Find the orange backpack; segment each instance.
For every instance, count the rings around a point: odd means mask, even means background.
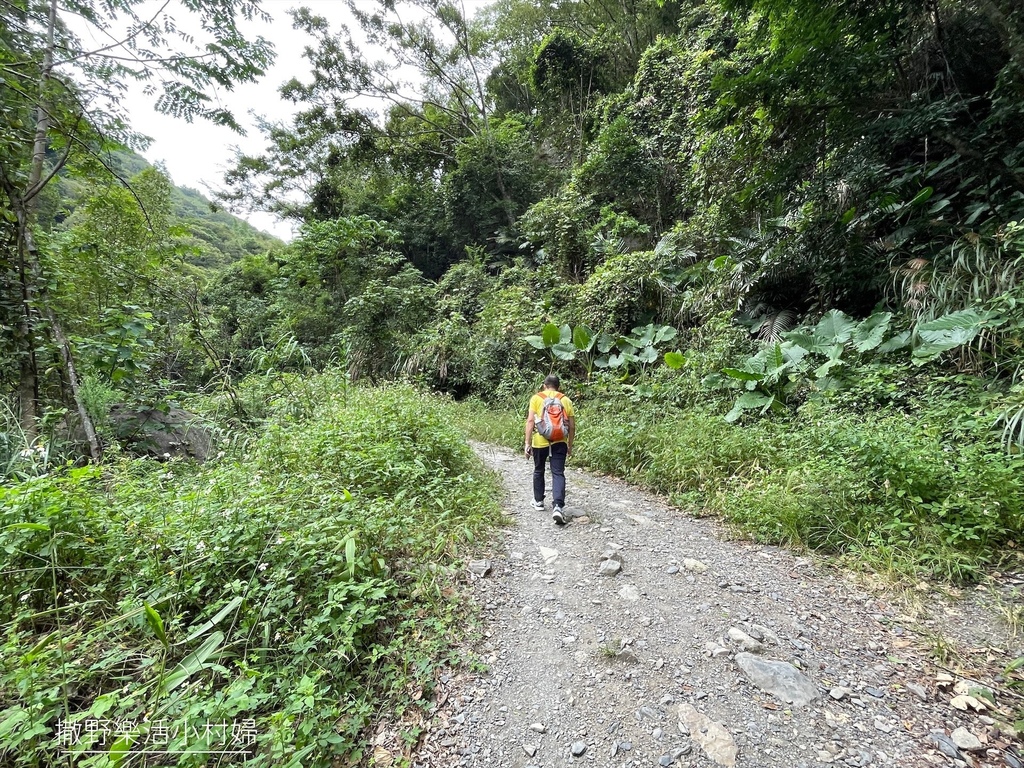
[[[544,398],[539,420],[535,420],[537,432],[550,442],[566,441],[568,433],[567,416],[562,402],[563,394],[557,391],[554,396]],[[543,396],[543,390],[539,394]]]

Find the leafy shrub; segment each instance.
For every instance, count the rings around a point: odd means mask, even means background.
[[[432,664],[444,655],[459,614],[449,597],[448,574],[467,544],[485,530],[494,503],[493,488],[469,449],[432,403],[404,388],[343,390],[324,377],[313,382],[317,420],[277,419],[248,448],[202,465],[139,460],[48,475],[0,490],[0,540],[5,552],[5,577],[0,588],[4,639],[0,652],[0,753],[10,765],[50,764],[58,760],[57,724],[99,718],[118,722],[142,740],[159,722],[255,721],[254,765],[334,765],[339,758],[360,759],[366,746],[366,727],[381,708],[399,712],[411,704],[411,692],[430,686]],[[179,765],[205,765],[206,756],[183,756]],[[96,739],[84,736],[71,752],[87,749]]]

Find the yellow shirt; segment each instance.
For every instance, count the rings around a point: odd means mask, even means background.
[[[535,426],[539,421],[542,413],[544,399],[548,397],[553,397],[558,393],[554,390],[545,390],[532,396],[529,405],[529,412],[533,414]],[[536,448],[542,448],[550,445],[550,442],[539,433],[535,427],[532,437],[532,446]],[[566,416],[572,420],[574,417],[574,407],[572,402],[567,396],[563,395],[561,399]],[[567,442],[563,440],[554,442]]]

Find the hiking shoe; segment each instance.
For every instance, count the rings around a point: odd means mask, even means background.
[[[542,511],[546,508],[543,501],[532,501],[532,508],[535,510]]]
[[[564,512],[564,508],[555,506],[553,511],[552,518],[556,525],[563,526],[565,525],[567,521]]]

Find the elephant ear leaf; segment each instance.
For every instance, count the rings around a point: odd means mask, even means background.
[[[596,340],[593,331],[585,325],[581,325],[576,327],[573,331],[572,341],[575,348],[583,352],[589,352],[592,348]]]
[[[914,363],[921,364],[933,360],[945,352],[971,342],[986,325],[990,315],[969,309],[951,313],[932,321],[919,325],[917,329],[922,343],[913,350],[912,359]]]
[[[837,344],[844,344],[851,339],[855,325],[854,321],[842,312],[838,310],[830,310],[818,323],[813,332],[815,337],[823,343],[828,345]]]
[[[543,327],[541,335],[542,338],[546,347],[550,347],[560,342],[561,338],[561,332],[558,326],[552,323],[548,323]]]
[[[745,392],[738,397],[732,409],[724,417],[727,422],[733,423],[739,419],[743,412],[747,410],[758,409],[763,413],[773,406],[776,399],[772,396],[756,392]]]
[[[675,338],[678,334],[677,330],[670,326],[662,326],[658,329],[654,340],[654,344],[661,344],[667,341],[670,341]]]
[[[570,343],[564,343],[560,342],[552,347],[552,351],[555,357],[561,360],[570,361],[575,358],[576,349],[575,346]]]
[[[888,331],[892,315],[887,312],[873,314],[858,324],[853,333],[853,341],[857,352],[864,353],[878,348],[882,343],[886,332]]]
[[[683,354],[677,351],[665,352],[664,360],[667,367],[673,370],[678,370],[685,364],[686,358]]]
[[[532,347],[539,349],[544,349],[545,347],[544,339],[540,336],[534,335],[524,337],[524,340]]]

